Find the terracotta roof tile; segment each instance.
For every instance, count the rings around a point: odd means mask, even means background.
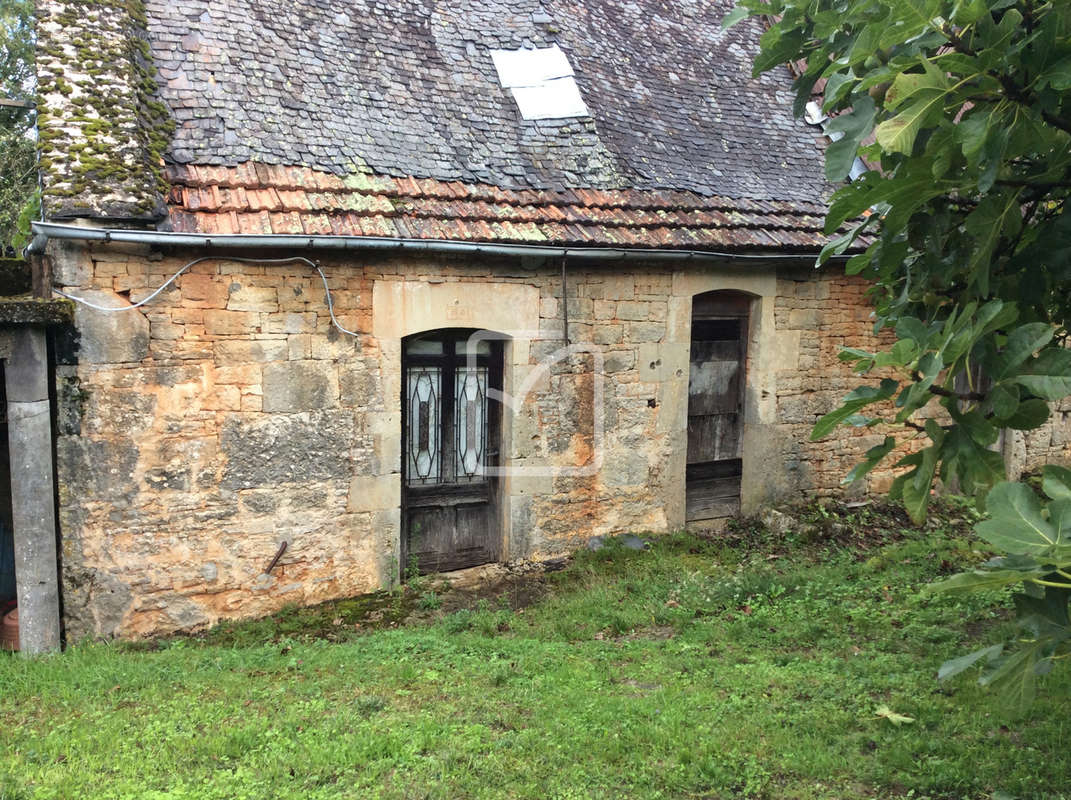
[[[231,232],[428,238],[497,242],[542,242],[565,245],[651,247],[725,250],[776,249],[817,250],[827,239],[822,233],[824,208],[818,203],[767,202],[700,195],[689,191],[577,189],[567,190],[515,190],[499,186],[356,173],[342,177],[309,168],[245,163],[234,167],[171,165],[166,172],[172,186],[168,196],[172,227],[176,231],[218,234]]]
[[[333,233],[328,215],[321,213],[302,214],[301,216],[304,232],[311,235],[329,235]]]
[[[269,216],[266,211],[260,211],[251,213],[238,214],[237,218],[239,230],[238,232],[244,234],[256,234],[261,235],[273,233]]]

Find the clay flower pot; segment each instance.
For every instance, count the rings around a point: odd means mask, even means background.
[[[19,650],[19,632],[18,609],[17,608],[4,615],[0,628],[0,649],[11,651],[15,651]]]

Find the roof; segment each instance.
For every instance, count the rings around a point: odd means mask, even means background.
[[[827,240],[822,234],[824,205],[811,201],[743,200],[684,191],[641,189],[532,189],[512,190],[486,184],[357,174],[345,176],[308,168],[248,163],[235,167],[172,165],[166,172],[172,187],[168,200],[172,227],[178,232],[372,236],[510,243],[549,243],[558,245],[656,247],[676,249],[815,250]]]
[[[718,212],[736,203],[741,214],[763,214],[744,200],[808,204],[826,195],[819,131],[792,117],[788,68],[750,78],[760,22],[748,19],[726,32],[719,25],[733,0],[482,0],[454,3],[411,0],[146,0],[148,39],[158,71],[161,95],[178,125],[165,158],[174,165],[282,165],[342,176],[362,173],[464,184],[468,203],[492,186],[516,190],[636,190],[623,202],[504,203],[525,223],[551,233],[555,222],[535,217],[572,208],[605,209],[584,222],[607,236],[632,229],[603,220],[624,209],[639,215],[667,210],[656,191],[677,190],[712,199]],[[490,50],[556,45],[567,54],[591,117],[524,121],[509,91],[500,87]],[[486,220],[492,212],[412,214],[384,209],[383,219]],[[361,197],[416,197],[427,212],[430,198],[385,188]],[[722,230],[699,216],[683,222],[686,230]],[[689,199],[673,209],[709,210],[700,200]],[[332,221],[349,218],[336,208]]]

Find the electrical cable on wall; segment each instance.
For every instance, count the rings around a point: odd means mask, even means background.
[[[334,311],[332,293],[325,274],[318,263],[304,257],[294,257],[273,259],[220,256],[205,256],[189,262],[180,269],[152,293],[138,302],[126,306],[116,307],[103,306],[54,288],[53,293],[98,311],[107,312],[118,312],[136,309],[148,303],[163,291],[185,272],[195,265],[206,261],[215,260],[254,264],[275,264],[304,263],[316,270],[322,280],[326,295],[326,302],[331,320],[335,328],[348,335],[358,338],[359,334],[344,327],[337,318]]]

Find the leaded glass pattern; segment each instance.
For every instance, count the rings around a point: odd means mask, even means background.
[[[409,483],[417,485],[440,482],[442,475],[442,465],[440,435],[442,426],[440,405],[442,370],[438,367],[410,367],[407,371],[408,418],[408,446],[407,451]]]
[[[455,418],[454,431],[456,462],[456,476],[459,480],[482,477],[487,436],[487,383],[488,371],[486,367],[465,367],[457,367],[455,378]]]

